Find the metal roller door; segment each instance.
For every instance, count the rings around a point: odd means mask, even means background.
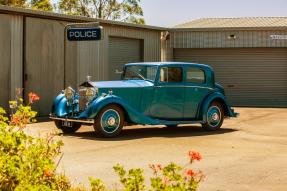
[[[223,49],[174,49],[174,61],[181,61],[201,63],[210,65],[214,68],[217,82],[221,83],[224,87],[230,103],[234,106],[248,106],[271,107],[287,107],[287,48],[239,48],[227,49],[221,48]]]
[[[124,64],[134,62],[140,62],[143,60],[142,57],[142,40],[138,39],[121,38],[115,37],[110,37],[109,40],[109,69],[108,67],[109,80],[119,80],[121,75],[120,74],[116,74],[115,70],[122,71]]]

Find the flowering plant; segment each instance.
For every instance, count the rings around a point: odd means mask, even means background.
[[[155,191],[172,191],[176,190],[187,191],[196,191],[200,182],[204,179],[205,176],[201,170],[195,170],[188,167],[196,161],[200,161],[202,158],[199,152],[193,151],[188,151],[189,162],[183,167],[172,162],[168,165],[164,166],[160,164],[150,164],[149,166],[153,173],[153,177],[149,178],[151,183],[150,188],[144,184],[145,182],[145,177],[142,169],[135,169],[125,170],[123,166],[119,165],[114,166],[114,169],[120,178],[120,181],[125,191],[142,191],[146,190]],[[103,183],[101,180],[98,179],[93,181],[93,188],[102,188],[100,189],[94,189],[97,190],[106,191],[107,187]]]
[[[70,188],[70,184],[68,180],[64,175],[56,173],[55,172],[57,165],[54,161],[61,156],[60,148],[63,145],[61,141],[54,140],[55,134],[48,134],[46,138],[33,137],[27,134],[23,131],[27,124],[35,121],[35,117],[38,112],[33,111],[31,107],[33,103],[39,100],[39,96],[34,93],[30,93],[28,103],[26,106],[21,95],[22,90],[18,89],[17,92],[16,100],[9,102],[10,108],[12,112],[8,118],[4,109],[0,108],[0,190],[6,191],[39,190],[67,190]]]
[[[32,108],[32,104],[40,99],[38,95],[32,92],[28,94],[29,100],[28,104],[26,105],[24,105],[24,103],[23,99],[21,95],[22,93],[22,89],[17,89],[16,92],[16,99],[12,101],[9,101],[9,105],[12,112],[10,118],[11,118],[10,121],[9,125],[13,127],[17,127],[20,129],[22,129],[26,127],[26,125],[32,122],[35,122],[35,118],[37,114],[37,112],[33,111]]]
[[[155,190],[183,190],[196,191],[200,182],[203,180],[204,176],[203,172],[199,170],[197,171],[187,167],[193,163],[195,161],[200,161],[202,158],[199,152],[193,151],[189,151],[188,154],[189,159],[189,163],[187,164],[183,167],[174,163],[173,162],[164,167],[160,164],[151,164],[150,167],[153,171],[154,177],[151,178],[151,187]]]

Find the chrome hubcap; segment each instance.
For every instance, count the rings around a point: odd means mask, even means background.
[[[108,120],[108,125],[113,126],[115,125],[116,121],[114,117],[110,117]]]
[[[212,106],[208,109],[207,116],[207,121],[210,126],[215,127],[219,125],[221,121],[221,110],[216,106]]]
[[[217,113],[213,113],[212,116],[212,120],[217,121],[219,119],[219,115]]]

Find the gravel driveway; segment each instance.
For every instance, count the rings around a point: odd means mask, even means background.
[[[187,160],[187,151],[192,150],[198,151],[202,154],[203,158],[202,162],[195,163],[194,167],[203,170],[207,176],[204,182],[200,184],[200,191],[227,191],[258,190],[263,191],[278,190],[287,191],[287,109],[245,108],[235,108],[236,112],[240,112],[240,117],[236,119],[226,119],[221,130],[217,132],[203,132],[200,127],[195,125],[179,127],[175,129],[168,129],[161,126],[157,127],[151,126],[138,126],[126,127],[120,137],[111,139],[100,138],[93,133],[92,127],[82,127],[79,131],[74,134],[62,136],[65,144],[63,149],[64,155],[60,165],[59,170],[64,170],[67,175],[72,179],[75,184],[79,182],[87,184],[89,176],[101,178],[107,183],[111,185],[118,181],[112,169],[113,165],[118,163],[122,164],[128,168],[137,167],[144,168],[146,175],[150,175],[151,171],[147,165],[151,163],[159,163],[166,164],[172,161],[181,164],[186,164]],[[49,132],[55,128],[53,122],[43,122],[30,125],[28,131],[35,134]]]

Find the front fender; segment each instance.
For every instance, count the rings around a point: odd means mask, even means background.
[[[125,111],[128,116],[130,121],[134,123],[141,124],[158,124],[158,121],[152,119],[139,112],[135,109],[123,99],[120,97],[113,95],[108,95],[104,97],[100,97],[96,99],[87,107],[85,111],[81,113],[78,117],[80,119],[91,119],[95,118],[98,113],[106,106],[110,104],[116,104],[122,107]]]
[[[53,101],[52,109],[51,113],[59,117],[62,117],[67,115],[67,101],[64,94],[62,93],[58,95]]]
[[[83,118],[81,119],[87,118],[91,119],[95,117],[100,111],[101,109],[107,105],[112,104],[112,103],[119,104],[121,105],[121,101],[119,97],[111,95],[108,95],[104,97],[103,96],[96,98],[78,117],[79,118]]]
[[[229,104],[226,99],[226,98],[222,93],[218,92],[214,92],[214,93],[209,94],[204,100],[202,103],[200,111],[199,116],[204,121],[206,120],[206,116],[208,109],[209,105],[214,101],[216,101],[220,102],[225,110],[225,116],[230,117],[236,117],[237,115],[237,113],[234,113],[233,108],[232,110]]]

